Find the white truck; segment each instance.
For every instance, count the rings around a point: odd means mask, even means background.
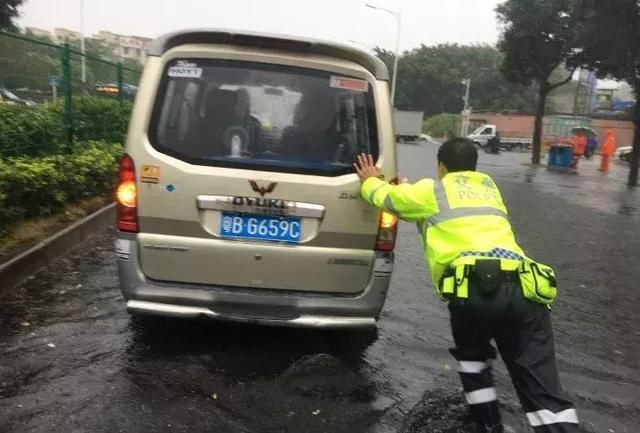
[[[500,135],[500,146],[501,150],[511,151],[514,150],[525,151],[531,148],[533,139],[529,136],[524,136],[517,133],[499,131]],[[495,138],[497,130],[496,125],[490,124],[484,124],[475,129],[467,138],[473,141],[478,146],[482,148],[486,148],[489,140]]]
[[[422,125],[424,116],[424,112],[414,111],[408,111],[394,110],[394,125],[396,140],[401,143],[408,142],[417,142],[421,141],[422,129]]]

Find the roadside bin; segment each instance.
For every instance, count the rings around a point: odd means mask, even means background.
[[[573,146],[565,144],[557,143],[551,145],[548,155],[548,168],[570,169],[573,156]]]

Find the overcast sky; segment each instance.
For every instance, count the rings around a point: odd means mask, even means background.
[[[153,37],[172,30],[197,27],[217,27],[245,29],[314,37],[343,42],[355,41],[365,46],[379,46],[394,50],[396,37],[396,21],[391,15],[364,7],[365,0],[85,0],[85,32],[90,35],[102,29],[119,33]],[[401,46],[404,51],[423,44],[429,45],[443,42],[472,43],[495,43],[499,34],[494,11],[498,0],[371,0],[372,4],[403,12]],[[22,10],[21,25],[38,27],[50,30],[57,26],[76,30],[80,29],[80,0],[26,0]]]

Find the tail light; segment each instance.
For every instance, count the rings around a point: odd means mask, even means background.
[[[398,223],[398,218],[390,213],[382,211],[375,248],[378,251],[393,251],[396,242]]]
[[[137,195],[137,190],[134,161],[129,155],[125,154],[121,159],[119,165],[119,177],[116,191],[117,211],[117,226],[119,230],[127,232],[138,232]]]

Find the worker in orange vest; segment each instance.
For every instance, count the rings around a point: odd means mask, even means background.
[[[602,158],[601,163],[599,170],[604,173],[607,173],[609,169],[610,160],[614,153],[616,149],[616,137],[611,129],[607,129],[605,132],[605,139],[602,147],[601,154]]]
[[[573,170],[577,170],[578,163],[581,157],[584,155],[587,143],[587,137],[583,131],[578,131],[573,139],[574,152],[571,167]]]

